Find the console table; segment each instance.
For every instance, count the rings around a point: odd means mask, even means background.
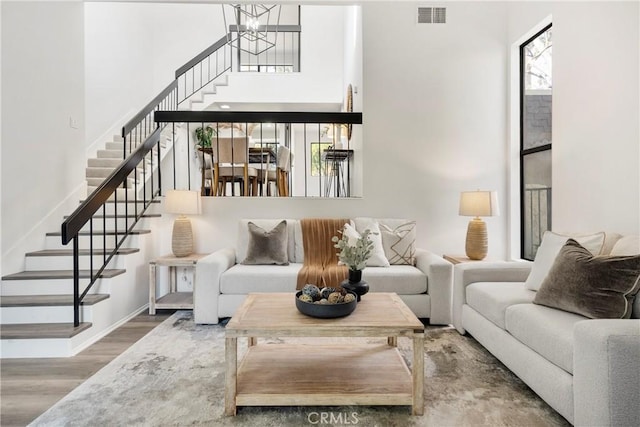
[[[323,150],[322,157],[325,163],[325,169],[327,172],[325,189],[324,190],[324,196],[328,198],[333,187],[335,197],[350,197],[350,192],[351,188],[350,181],[350,167],[349,160],[354,156],[354,150],[350,149],[340,149],[328,148]],[[346,180],[345,177],[345,162],[346,164]]]

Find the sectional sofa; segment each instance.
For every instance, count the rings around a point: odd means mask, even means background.
[[[217,324],[221,318],[231,317],[250,292],[290,292],[293,297],[297,284],[297,277],[305,258],[301,224],[298,219],[286,219],[286,249],[287,265],[245,265],[242,260],[247,259],[251,236],[248,229],[249,222],[268,231],[274,229],[283,219],[241,219],[238,225],[237,246],[218,250],[199,261],[196,267],[196,281],[194,291],[194,319],[197,324]],[[367,266],[363,271],[363,279],[370,285],[370,292],[396,292],[400,297],[418,317],[430,319],[432,324],[450,324],[451,291],[453,270],[452,264],[425,249],[415,248],[415,221],[396,219],[355,218],[354,223],[361,232],[363,227],[376,226],[380,228],[380,238],[385,237],[384,261],[390,261],[388,266]],[[411,259],[410,263],[405,263],[407,256]]]
[[[596,274],[586,274],[577,267],[597,264],[603,257],[591,258],[592,254],[616,256],[627,259],[640,253],[640,240],[638,236],[624,236],[608,233],[574,236],[576,243],[581,241],[591,254],[586,254],[565,236],[547,233],[534,262],[467,263],[456,265],[454,275],[452,321],[460,333],[469,333],[525,382],[537,394],[571,423],[582,426],[640,426],[640,298],[629,304],[640,285],[640,259],[636,256],[621,269],[627,270],[626,284],[612,300],[619,309],[618,319],[595,319],[585,315],[608,307],[606,294],[614,290],[613,275],[597,278]],[[573,301],[565,296],[571,292],[572,282],[581,293],[581,288],[595,290],[595,306],[581,297]],[[569,277],[560,274],[574,255],[576,268],[568,268]],[[592,277],[600,283],[589,283]]]

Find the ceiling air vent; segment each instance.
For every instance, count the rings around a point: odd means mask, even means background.
[[[430,24],[435,23],[446,23],[446,8],[442,7],[418,7],[418,23]]]

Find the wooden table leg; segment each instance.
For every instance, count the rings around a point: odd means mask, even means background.
[[[424,331],[414,331],[413,344],[413,365],[412,369],[413,385],[413,400],[412,415],[424,415]]]
[[[249,347],[254,346],[257,344],[257,337],[248,337],[248,345]]]
[[[232,416],[236,415],[236,403],[237,381],[237,338],[225,338],[225,360],[226,366],[225,389],[225,415]]]
[[[388,345],[392,347],[397,347],[397,337],[393,336],[395,337],[388,337]]]
[[[174,294],[177,290],[177,267],[173,266],[169,266],[168,268],[168,272],[170,277],[170,288],[169,292]]]
[[[155,303],[156,301],[156,264],[151,262],[149,270],[149,315],[155,315],[156,313]]]

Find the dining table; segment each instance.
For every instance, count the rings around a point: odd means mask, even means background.
[[[276,152],[271,146],[265,146],[256,145],[248,147],[248,157],[249,161],[248,163],[254,167],[267,170],[271,164],[275,167],[277,161]],[[205,195],[206,168],[201,168],[201,194]],[[198,151],[211,156],[212,160],[213,160],[214,155],[212,147],[205,147],[197,146]],[[265,172],[263,176],[265,180],[267,175]],[[266,181],[260,184],[266,184]]]

